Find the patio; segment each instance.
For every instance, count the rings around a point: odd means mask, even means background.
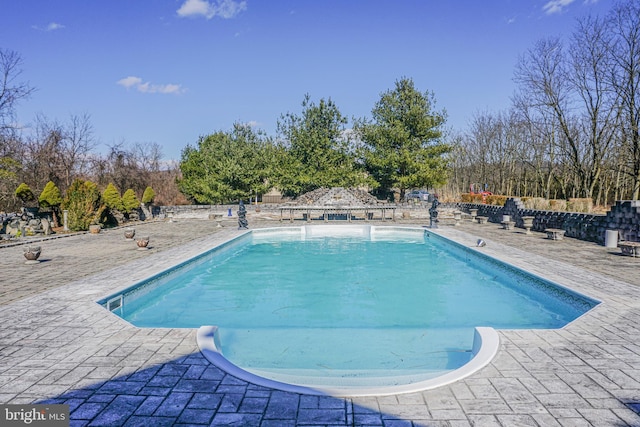
[[[621,256],[620,251],[569,238],[550,242],[542,232],[526,237],[524,229],[504,230],[497,224],[474,224],[463,222],[459,227],[441,227],[434,231],[472,247],[480,237],[487,242],[482,251],[601,300],[602,304],[562,330],[500,330],[501,349],[491,364],[474,375],[450,385],[423,392],[379,397],[343,398],[308,396],[262,388],[239,380],[210,365],[198,351],[194,330],[172,329],[137,329],[94,304],[97,299],[190,257],[239,233],[233,221],[218,229],[216,221],[180,220],[172,223],[158,222],[136,225],[137,232],[151,236],[150,250],[142,252],[124,239],[121,228],[94,235],[84,234],[39,242],[42,252],[39,265],[25,265],[21,246],[0,247],[3,263],[0,273],[0,403],[69,403],[73,425],[137,425],[338,426],[515,426],[519,425],[560,426],[640,426],[640,294],[637,258]],[[278,217],[271,221],[248,218],[251,228],[279,225]]]

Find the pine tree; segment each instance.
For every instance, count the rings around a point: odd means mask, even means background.
[[[59,226],[58,222],[59,214],[59,207],[63,201],[59,188],[50,180],[45,186],[39,197],[39,203],[41,207],[48,208],[52,210],[53,221],[54,227]]]
[[[122,199],[119,192],[113,183],[109,183],[105,189],[102,195],[103,200],[107,208],[113,210],[124,211],[124,207]]]
[[[142,202],[146,204],[153,203],[153,201],[155,197],[155,193],[153,189],[149,186],[147,186],[143,193]]]
[[[124,212],[128,214],[135,209],[140,208],[140,202],[138,199],[133,189],[129,189],[125,191],[122,197],[123,206],[124,208]]]

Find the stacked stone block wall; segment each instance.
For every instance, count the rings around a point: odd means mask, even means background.
[[[606,230],[617,230],[621,240],[630,241],[640,241],[640,201],[619,201],[605,214],[581,213],[526,209],[519,198],[509,198],[503,207],[478,204],[464,203],[446,204],[465,212],[470,212],[470,209],[478,209],[478,215],[488,217],[488,222],[501,223],[503,215],[510,215],[511,219],[516,222],[517,227],[523,227],[523,216],[534,216],[533,230],[542,232],[549,228],[565,229],[565,236],[604,244]]]

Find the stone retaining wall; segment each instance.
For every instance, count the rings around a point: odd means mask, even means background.
[[[488,222],[501,223],[503,215],[510,215],[511,220],[515,221],[517,227],[523,227],[522,217],[531,215],[535,218],[532,230],[542,232],[549,227],[566,230],[565,236],[604,244],[606,230],[618,230],[620,240],[633,241],[640,241],[640,201],[619,201],[605,214],[601,214],[566,212],[526,209],[519,198],[511,198],[506,201],[504,207],[479,204],[466,203],[444,204],[448,206],[455,206],[460,210],[468,213],[472,209],[478,209],[478,215],[488,217]]]
[[[209,214],[223,214],[223,216],[227,216],[230,208],[233,216],[237,216],[238,204],[233,205],[186,205],[164,206],[159,206],[157,214],[154,210],[154,216],[158,216],[161,218],[174,217],[172,218],[205,219],[210,219]],[[247,205],[245,206],[248,208],[251,206]]]

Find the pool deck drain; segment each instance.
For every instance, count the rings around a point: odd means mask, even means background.
[[[472,248],[479,237],[488,244],[478,249],[604,302],[562,330],[499,330],[501,346],[495,359],[479,372],[454,383],[423,392],[373,397],[341,398],[290,393],[250,384],[223,372],[211,365],[198,351],[195,329],[138,329],[104,311],[95,301],[123,287],[124,283],[135,282],[240,233],[231,221],[218,229],[214,221],[179,220],[173,223],[137,224],[136,231],[151,236],[150,250],[142,252],[125,240],[121,230],[112,230],[93,236],[88,234],[40,242],[42,263],[25,266],[21,246],[1,247],[0,281],[0,403],[69,403],[73,425],[161,425],[316,426],[325,425],[400,426],[536,426],[640,426],[640,264],[637,259],[620,256],[617,251],[572,239],[555,242],[545,240],[541,232],[526,237],[523,230],[508,231],[495,224],[442,227],[435,231]],[[250,220],[252,228],[274,226],[274,222]]]

